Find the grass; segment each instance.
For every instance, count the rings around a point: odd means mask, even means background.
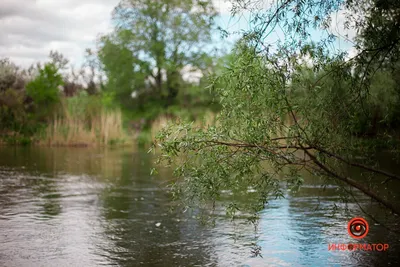
[[[133,138],[124,131],[122,124],[122,115],[120,109],[108,109],[100,105],[91,105],[87,103],[79,103],[88,105],[81,105],[79,110],[73,108],[68,101],[63,101],[63,111],[61,116],[56,116],[46,129],[40,133],[38,137],[40,145],[59,146],[96,146],[132,144]],[[72,105],[76,105],[76,99]]]

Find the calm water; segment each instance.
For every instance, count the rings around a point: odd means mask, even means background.
[[[332,185],[322,191],[315,179],[307,178],[305,187],[295,195],[289,192],[285,199],[271,201],[262,213],[257,230],[244,220],[232,222],[222,216],[217,219],[215,227],[202,225],[188,213],[170,213],[171,203],[164,185],[170,178],[170,170],[162,170],[158,177],[150,177],[149,173],[155,158],[144,152],[118,149],[98,150],[82,148],[16,148],[0,147],[0,266],[193,266],[394,266],[398,266],[399,237],[370,221],[370,233],[361,243],[390,243],[389,252],[370,252],[328,251],[328,243],[353,243],[346,230],[348,220],[362,213],[353,211],[347,213],[342,210],[334,212],[333,204],[340,201],[336,187]],[[261,257],[251,257],[255,245],[261,248]],[[359,197],[366,209],[375,209],[367,200]],[[357,208],[351,202],[349,208]]]

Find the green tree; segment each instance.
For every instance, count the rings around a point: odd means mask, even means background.
[[[248,1],[244,8],[253,13],[254,25],[235,47],[235,59],[215,81],[214,90],[219,97],[222,108],[215,125],[202,130],[189,124],[170,125],[159,134],[158,143],[162,151],[161,161],[174,166],[177,180],[174,186],[176,195],[181,197],[185,206],[207,205],[210,201],[218,200],[222,190],[231,190],[235,193],[245,195],[248,187],[256,188],[258,192],[249,196],[260,200],[252,207],[254,211],[260,210],[271,196],[283,197],[281,182],[285,181],[295,189],[302,183],[301,172],[306,171],[337,183],[348,196],[354,196],[352,189],[357,189],[393,213],[400,215],[400,208],[388,195],[384,196],[378,193],[382,184],[398,184],[400,177],[380,169],[374,157],[373,148],[354,134],[354,122],[360,120],[359,115],[367,109],[368,99],[374,105],[376,96],[371,97],[371,83],[376,71],[370,72],[368,66],[362,58],[368,59],[379,70],[382,62],[398,50],[398,45],[378,46],[358,47],[358,56],[348,59],[345,52],[332,51],[331,44],[337,38],[331,34],[317,42],[313,41],[310,34],[312,28],[328,28],[332,15],[344,7],[356,9],[363,6],[377,5],[383,1],[297,0],[276,1],[266,12],[258,6],[259,1]],[[350,15],[345,23],[365,33],[359,37],[366,39],[368,35],[366,25],[373,22],[370,17],[377,19],[373,9],[366,9],[367,24],[354,23]],[[266,41],[269,33],[278,28],[285,32],[285,39],[281,40],[273,47]],[[359,181],[349,176],[344,166],[359,168],[366,180]],[[228,206],[228,212],[246,208],[235,202]],[[233,1],[235,12],[242,7],[243,1]],[[393,142],[393,135],[382,135],[383,142]],[[369,53],[374,50],[380,53],[380,57],[369,57]],[[393,39],[387,32],[380,39]],[[396,16],[386,16],[387,21],[395,20]],[[393,153],[398,154],[398,142]],[[386,92],[386,88],[374,87],[379,90]],[[366,155],[361,159],[355,155]]]
[[[181,1],[175,0],[154,1],[148,0],[123,0],[115,9],[113,15],[113,21],[116,26],[113,33],[102,38],[99,57],[108,78],[108,85],[109,89],[118,91],[126,100],[133,91],[137,91],[138,94],[150,92],[158,98],[162,98],[170,105],[178,93],[182,82],[181,71],[185,66],[201,67],[203,63],[205,45],[210,42],[213,19],[216,14],[212,2],[208,0],[197,1],[193,0],[185,0]]]
[[[46,63],[43,67],[39,69],[39,73],[38,76],[26,85],[26,92],[28,96],[32,98],[38,114],[42,114],[38,117],[49,115],[53,108],[55,104],[59,102],[60,98],[60,88],[63,84],[63,78],[58,69],[54,63]]]
[[[102,41],[102,47],[99,53],[99,58],[102,63],[105,74],[107,78],[106,90],[109,92],[114,93],[119,101],[121,103],[125,106],[129,106],[131,97],[130,96],[133,90],[141,92],[145,87],[145,80],[146,76],[145,69],[141,61],[134,57],[132,51],[127,48],[125,44],[116,44],[108,37],[104,37]]]

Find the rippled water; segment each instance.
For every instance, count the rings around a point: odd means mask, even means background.
[[[145,152],[124,149],[100,150],[77,148],[1,148],[0,149],[0,266],[182,266],[398,266],[399,238],[381,226],[370,222],[370,232],[362,243],[390,243],[389,252],[328,251],[328,243],[355,243],[347,234],[347,221],[362,213],[350,214],[343,211],[333,212],[333,204],[340,201],[336,186],[329,186],[323,191],[308,178],[305,186],[298,194],[288,193],[285,199],[272,200],[261,214],[257,229],[245,220],[230,221],[222,216],[218,218],[214,227],[203,225],[188,213],[170,213],[171,203],[164,185],[170,178],[170,170],[162,170],[158,177],[151,177],[149,173],[154,159]],[[261,248],[261,257],[252,257],[254,248]],[[368,200],[364,200],[365,206],[368,207]]]

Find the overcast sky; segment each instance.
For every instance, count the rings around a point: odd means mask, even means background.
[[[18,64],[23,66],[27,66],[36,61],[42,61],[46,59],[50,50],[56,50],[62,53],[73,63],[80,62],[84,53],[85,48],[94,46],[96,37],[101,33],[105,33],[111,30],[110,22],[112,9],[118,4],[119,0],[0,0],[0,57],[8,57]],[[216,6],[223,12],[229,13],[229,3],[223,0],[215,0]]]
[[[119,0],[0,0],[0,58],[4,57],[8,57],[17,64],[25,67],[35,62],[46,60],[50,50],[57,50],[63,54],[74,64],[80,64],[86,48],[95,46],[95,41],[98,34],[110,31],[111,13],[114,7],[118,4]],[[238,29],[244,26],[245,20],[238,23],[234,20],[229,20],[230,4],[224,0],[214,0],[217,8],[223,14],[226,19],[219,20],[220,26],[232,30]]]

